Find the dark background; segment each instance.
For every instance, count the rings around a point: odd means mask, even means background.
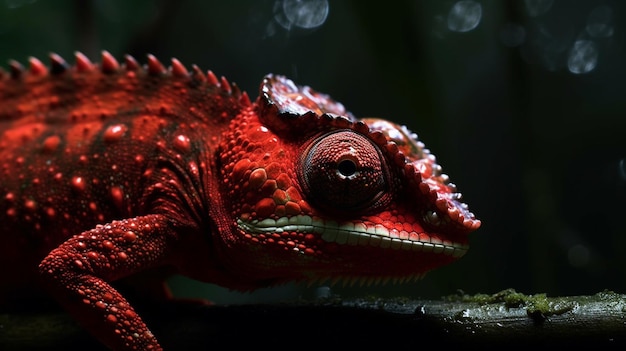
[[[288,75],[297,82],[333,96],[357,116],[378,116],[404,124],[417,133],[436,156],[483,225],[471,238],[471,250],[460,261],[432,272],[420,282],[398,286],[331,288],[338,295],[373,295],[436,298],[462,290],[468,293],[493,293],[509,287],[528,294],[569,295],[592,294],[606,289],[626,293],[626,139],[625,58],[626,2],[545,0],[507,1],[452,1],[442,0],[377,2],[308,0],[190,1],[66,1],[4,0],[0,5],[0,65],[7,67],[9,58],[25,63],[30,55],[46,61],[49,52],[56,52],[71,62],[77,49],[96,61],[104,48],[120,59],[128,52],[144,63],[148,52],[166,62],[172,57],[227,77],[255,98],[261,78],[268,72]],[[323,290],[292,285],[245,294],[233,294],[215,286],[174,279],[174,291],[181,296],[207,297],[217,302],[243,302],[270,301],[313,296]]]

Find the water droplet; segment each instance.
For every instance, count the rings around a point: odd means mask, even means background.
[[[8,9],[15,9],[23,6],[32,4],[36,2],[36,0],[6,0],[5,3]]]
[[[318,287],[315,291],[315,297],[319,299],[324,299],[328,298],[332,296],[331,289],[329,286],[320,286],[322,287]]]
[[[626,181],[626,161],[625,159],[621,159],[618,163],[618,169],[619,175],[622,180],[622,181]]]
[[[598,59],[598,51],[595,44],[591,41],[587,40],[576,40],[569,53],[567,63],[568,69],[575,74],[585,74],[595,69]]]
[[[524,0],[528,14],[532,17],[536,17],[546,13],[549,11],[553,4],[553,0]]]
[[[526,35],[526,31],[524,27],[518,24],[508,22],[503,28],[500,33],[500,38],[503,44],[508,47],[515,47],[519,46],[524,43]]]
[[[455,32],[467,32],[476,28],[480,23],[482,15],[482,6],[478,3],[468,0],[464,0],[456,3],[454,5],[451,9],[448,15],[448,29]]]
[[[611,8],[605,5],[594,8],[589,15],[587,21],[586,29],[587,33],[593,37],[602,37],[604,38],[612,36],[614,31],[612,24],[611,25],[612,20],[613,12]]]
[[[289,30],[293,26],[306,29],[312,29],[321,26],[326,20],[329,10],[329,4],[327,0],[284,0],[276,2],[275,6],[275,15],[274,20],[284,28]]]
[[[283,10],[287,18],[295,25],[299,27],[308,29],[318,27],[324,23],[328,15],[329,5],[327,0],[285,0],[283,3]]]

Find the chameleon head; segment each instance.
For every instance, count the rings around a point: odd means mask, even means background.
[[[468,249],[468,234],[480,227],[480,223],[461,201],[461,196],[437,163],[435,158],[417,137],[405,127],[380,119],[357,119],[338,102],[305,86],[298,86],[284,77],[269,75],[264,80],[255,106],[233,120],[222,141],[220,170],[228,220],[220,230],[229,234],[220,236],[218,246],[234,247],[239,253],[232,264],[243,280],[255,278],[271,284],[291,280],[314,280],[324,278],[362,279],[370,282],[419,277],[431,269],[450,263],[464,255]]]

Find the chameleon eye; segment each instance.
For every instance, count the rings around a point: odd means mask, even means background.
[[[344,211],[354,211],[377,207],[387,203],[388,191],[388,176],[387,167],[379,150],[370,140],[358,133],[348,130],[330,132],[318,138],[308,146],[302,156],[298,174],[300,182],[310,201],[323,208]]]

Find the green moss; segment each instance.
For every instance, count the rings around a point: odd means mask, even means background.
[[[475,303],[481,306],[485,306],[495,304],[502,304],[507,308],[525,308],[528,316],[533,319],[536,323],[541,323],[548,317],[554,315],[559,315],[573,310],[577,305],[577,303],[566,298],[549,298],[543,293],[528,295],[518,292],[513,289],[507,289],[490,295],[484,294],[466,295],[468,294],[458,295],[451,295],[444,298],[444,300],[471,303]]]

